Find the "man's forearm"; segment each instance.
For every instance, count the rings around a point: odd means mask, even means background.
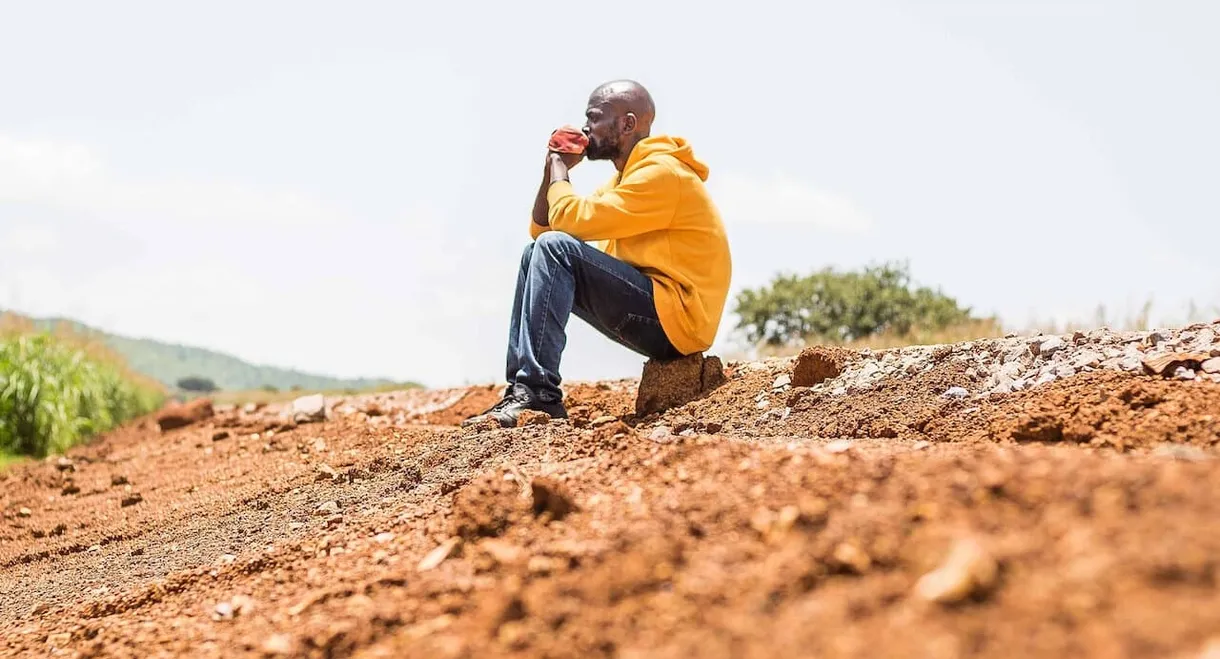
[[[551,185],[556,181],[569,181],[569,169],[561,157],[556,154],[550,154],[548,157],[541,184],[536,196],[532,217],[534,222],[542,226],[549,226],[547,193]]]
[[[550,167],[549,157],[544,168],[540,186],[537,192],[532,212],[532,219],[534,223],[543,226],[549,226],[547,193],[550,183]]]

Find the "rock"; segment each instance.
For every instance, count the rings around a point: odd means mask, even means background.
[[[289,416],[293,422],[300,424],[325,421],[327,417],[327,409],[325,403],[325,398],[323,394],[314,394],[295,399],[291,405]]]
[[[1065,347],[1065,342],[1059,336],[1052,336],[1038,344],[1038,354],[1044,357],[1049,357],[1058,351]]]
[[[229,431],[217,431],[212,436],[212,441],[221,441],[229,438],[230,436]]]
[[[1061,379],[1070,377],[1076,374],[1077,368],[1070,364],[1061,364],[1056,366],[1053,372],[1056,377]]]
[[[1071,363],[1076,369],[1091,368],[1097,368],[1105,358],[1104,355],[1094,350],[1084,350],[1072,359]]]
[[[676,360],[662,361],[649,359],[645,364],[639,385],[635,407],[636,415],[641,417],[680,406],[700,398],[714,390],[726,382],[721,360],[714,356],[706,357],[702,354],[693,354]]]
[[[1213,357],[1201,363],[1200,367],[1203,372],[1211,374],[1220,373],[1220,357]]]
[[[833,553],[833,559],[840,566],[858,574],[862,574],[868,571],[871,566],[871,558],[861,549],[853,543],[846,542],[838,544]]]
[[[232,620],[234,617],[234,606],[229,602],[221,602],[215,605],[212,615],[213,621]]]
[[[942,395],[942,397],[952,399],[964,399],[969,396],[969,392],[964,388],[957,385],[946,390]]]
[[[1145,339],[1146,345],[1155,346],[1168,341],[1171,339],[1171,334],[1164,330],[1157,330],[1149,333]]]
[[[615,422],[618,419],[614,416],[604,415],[594,419],[589,423],[590,427],[595,428]]]
[[[129,484],[129,479],[124,475],[116,474],[111,476],[111,486],[121,486]]]
[[[338,480],[340,477],[339,473],[332,467],[325,463],[319,463],[315,468],[318,473],[315,477],[315,480],[319,481],[326,480]]]
[[[219,562],[223,565],[227,565],[232,564],[236,561],[236,555],[227,553],[220,556]]]
[[[853,445],[853,441],[846,439],[841,439],[830,442],[825,445],[825,450],[830,453],[842,453],[851,449]]]
[[[33,512],[29,508],[21,507],[18,512],[18,516],[22,518],[27,518],[31,516]]]
[[[183,404],[171,404],[161,411],[156,418],[156,422],[161,432],[188,426],[212,417],[214,413],[212,402],[206,398],[198,398]]]
[[[815,346],[804,349],[798,356],[793,367],[791,382],[794,386],[807,387],[814,386],[829,379],[837,378],[841,375],[852,354],[851,352],[843,348],[823,346]]]
[[[141,503],[143,499],[141,494],[137,492],[133,492],[124,496],[121,500],[121,507],[129,507]]]
[[[374,541],[380,544],[386,543],[394,539],[395,535],[390,532],[383,532],[374,536]]]
[[[664,444],[665,443],[670,443],[674,441],[670,428],[663,426],[656,427],[649,433],[648,438],[651,441]]]
[[[792,378],[789,374],[785,373],[779,375],[772,384],[772,389],[777,390],[791,385]]]
[[[55,463],[56,469],[60,471],[75,471],[75,466],[73,461],[66,457],[60,456]]]
[[[517,422],[517,426],[540,425],[544,425],[550,422],[552,417],[547,413],[539,411],[526,409],[522,411],[519,415]]]
[[[451,537],[428,553],[417,565],[417,570],[421,572],[428,571],[436,568],[448,558],[459,543],[460,539],[456,537]]]
[[[320,515],[332,515],[337,514],[341,511],[336,501],[328,501],[319,505],[315,510],[315,514]]]
[[[292,637],[286,634],[273,634],[265,640],[262,646],[262,651],[266,654],[275,656],[280,655],[291,655],[295,650],[295,643]]]
[[[958,602],[970,596],[987,592],[995,584],[998,574],[998,565],[995,560],[979,541],[973,538],[963,538],[957,542],[943,564],[935,570],[924,575],[916,584],[915,592],[918,597],[927,601],[945,604]]]
[[[1173,379],[1188,381],[1196,379],[1195,371],[1184,366],[1178,366],[1173,373]]]
[[[65,496],[78,494],[80,490],[79,486],[72,481],[68,481],[62,486],[61,494]]]
[[[1210,353],[1202,352],[1173,352],[1152,357],[1148,357],[1143,360],[1143,368],[1151,375],[1175,374],[1179,367],[1186,367],[1192,370],[1200,368],[1202,363],[1211,359]]]
[[[1124,371],[1131,372],[1135,372],[1140,370],[1142,365],[1142,360],[1137,356],[1132,356],[1128,355],[1121,358],[1118,363],[1118,368]]]

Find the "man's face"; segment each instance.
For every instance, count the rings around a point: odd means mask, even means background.
[[[589,139],[589,143],[586,149],[585,157],[590,160],[611,160],[619,154],[620,146],[620,138],[618,117],[612,106],[591,101],[586,110],[586,123],[582,130]]]

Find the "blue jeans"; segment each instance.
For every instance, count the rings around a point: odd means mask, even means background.
[[[561,401],[559,365],[566,342],[566,324],[573,313],[612,340],[646,357],[663,360],[679,358],[683,355],[669,342],[656,313],[652,281],[636,268],[562,232],[548,231],[524,249],[518,276],[509,334],[506,375],[510,390],[524,388],[544,402]]]

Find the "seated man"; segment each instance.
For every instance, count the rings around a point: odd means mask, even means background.
[[[614,81],[598,87],[589,98],[583,132],[588,142],[583,154],[549,151],[533,210],[530,234],[535,240],[523,251],[509,331],[505,395],[495,406],[463,424],[490,417],[506,428],[514,425],[521,410],[535,410],[565,419],[559,370],[568,319],[572,312],[614,341],[646,357],[664,361],[704,351],[714,342],[725,303],[731,274],[730,251],[721,219],[704,185],[709,172],[683,138],[649,135],[655,107],[647,90],[632,81]],[[577,196],[569,180],[569,170],[584,158],[613,161],[617,174],[589,197]],[[600,249],[584,242],[598,242]]]

